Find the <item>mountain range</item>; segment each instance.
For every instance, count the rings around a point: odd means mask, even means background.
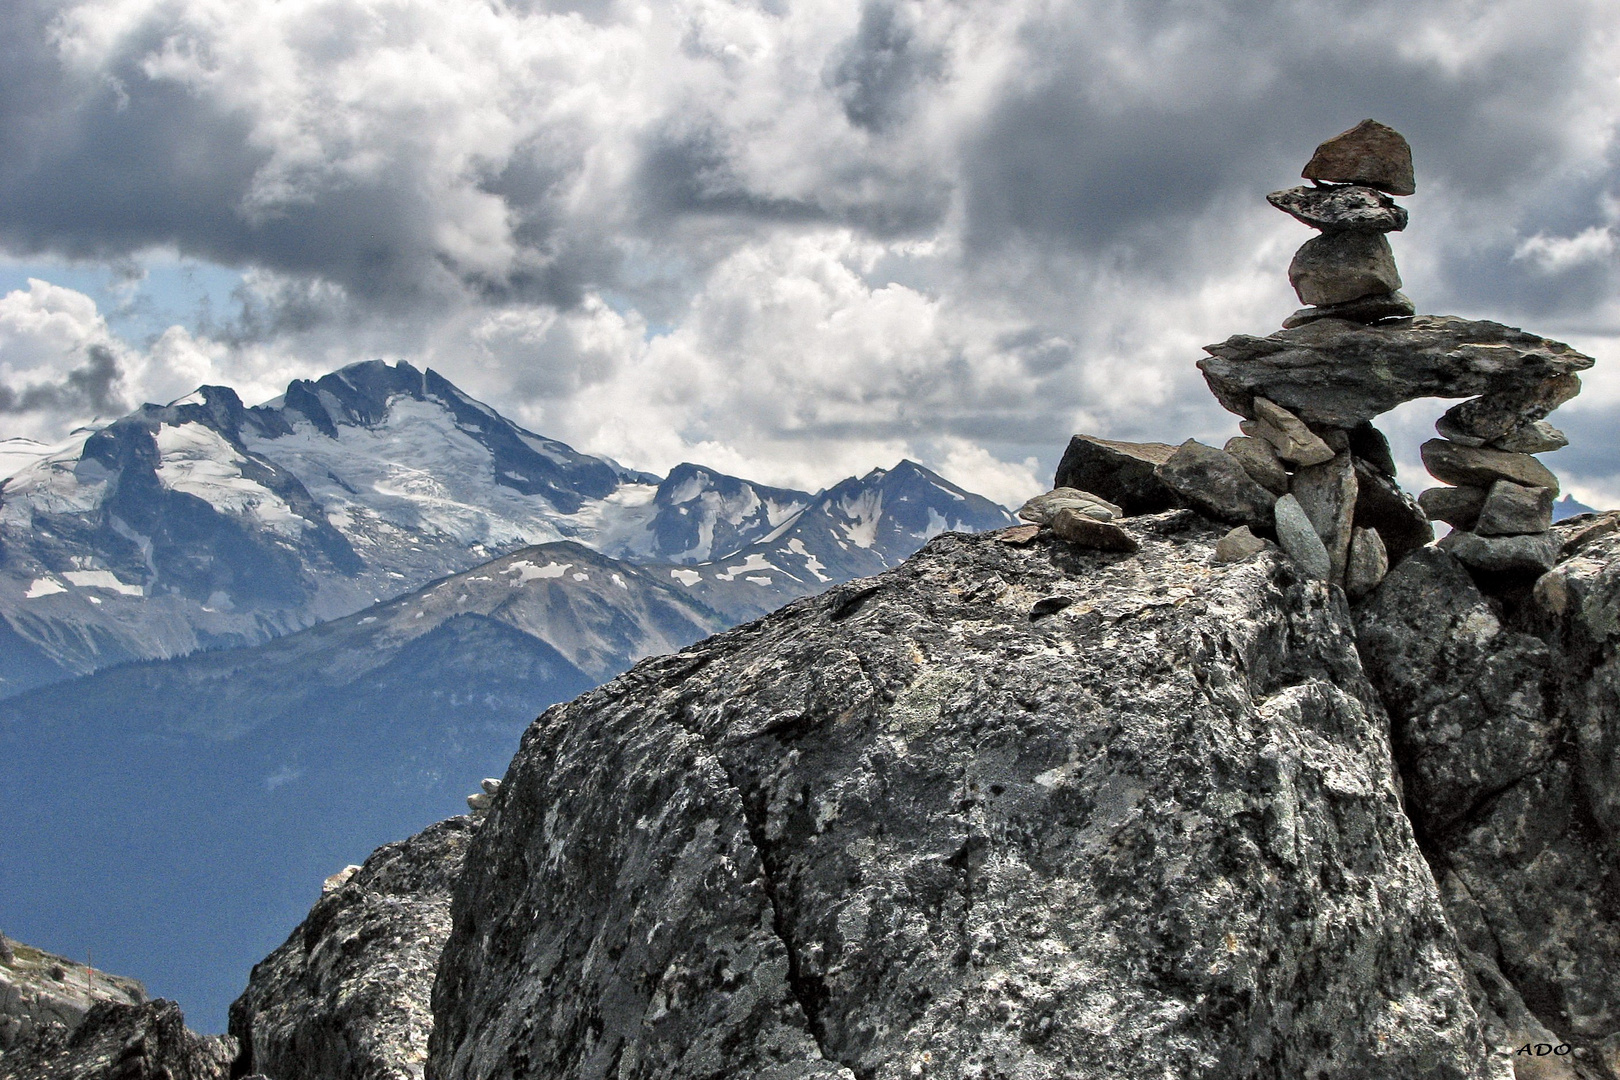
[[[1014,520],[1006,510],[908,461],[815,493],[772,487],[685,463],[659,478],[526,431],[430,371],[372,361],[291,385],[280,399],[248,408],[230,388],[212,386],[49,447],[10,439],[1,449],[17,467],[0,494],[0,815],[25,824],[0,842],[8,931],[63,951],[93,940],[98,957],[182,1001],[204,1026],[219,1025],[252,960],[273,946],[325,875],[381,844],[456,811],[481,776],[501,774],[527,721],[655,653],[669,652],[805,595],[896,565],[939,531],[996,529]]]

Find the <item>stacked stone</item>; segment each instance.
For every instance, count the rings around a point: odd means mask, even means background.
[[[1420,448],[1425,468],[1447,486],[1428,489],[1419,495],[1419,503],[1431,519],[1445,522],[1454,528],[1441,545],[1476,569],[1491,571],[1548,570],[1555,563],[1560,545],[1549,532],[1559,485],[1557,477],[1533,455],[1559,449],[1569,444],[1564,434],[1545,420],[1546,414],[1580,391],[1579,376],[1567,372],[1522,390],[1473,398],[1449,409],[1435,425],[1441,437],[1428,441]]]
[[[493,804],[494,798],[500,790],[502,781],[497,778],[484,778],[481,782],[481,791],[466,797],[471,816],[476,820],[480,820],[486,815]]]
[[[1210,347],[1199,365],[1219,403],[1242,418],[1242,433],[1219,449],[1190,440],[1177,447],[1075,436],[1058,468],[1055,491],[1031,501],[1021,515],[1075,545],[1127,553],[1135,545],[1117,519],[1184,506],[1236,526],[1214,552],[1217,562],[1253,557],[1273,538],[1313,577],[1342,586],[1354,600],[1372,591],[1393,564],[1435,539],[1431,520],[1445,520],[1456,530],[1441,544],[1475,570],[1546,570],[1558,553],[1548,530],[1558,480],[1531,455],[1566,444],[1544,417],[1579,391],[1579,375],[1593,360],[1568,346],[1496,323],[1415,314],[1405,295],[1384,234],[1404,228],[1408,216],[1389,196],[1415,191],[1410,148],[1399,134],[1371,119],[1321,145],[1303,173],[1317,185],[1275,192],[1269,201],[1322,233],[1299,249],[1289,276],[1306,307],[1266,338],[1238,335]],[[1469,398],[1441,417],[1438,438],[1422,447],[1426,467],[1448,485],[1413,499],[1400,488],[1388,442],[1370,421],[1404,402],[1424,397]],[[1008,542],[1033,542],[1040,528],[1009,531]]]
[[[1322,233],[1299,248],[1289,268],[1289,279],[1305,307],[1283,322],[1286,329],[1324,318],[1337,318],[1363,322],[1415,314],[1415,308],[1400,291],[1402,284],[1386,234],[1405,229],[1409,215],[1389,197],[1416,192],[1411,152],[1406,140],[1393,130],[1370,119],[1319,146],[1301,175],[1316,185],[1273,192],[1267,199],[1276,207]]]

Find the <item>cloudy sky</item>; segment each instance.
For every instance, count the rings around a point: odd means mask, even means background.
[[[1615,230],[1619,227],[1620,7],[1604,0],[668,0],[10,0],[0,7],[0,436],[58,437],[77,424],[222,381],[253,402],[275,396],[288,381],[375,356],[429,365],[531,428],[646,469],[692,459],[765,481],[813,487],[908,455],[1004,501],[1041,489],[1071,431],[1172,441],[1235,434],[1193,368],[1202,345],[1237,332],[1269,333],[1296,306],[1284,269],[1309,230],[1267,206],[1264,193],[1292,183],[1316,143],[1370,115],[1399,128],[1414,144],[1419,186],[1408,231],[1393,238],[1408,291],[1422,310],[1493,318],[1571,341],[1600,359],[1583,397],[1555,416],[1577,443],[1549,460],[1578,496],[1620,505],[1620,319]],[[1431,403],[1405,408],[1388,423],[1409,447],[1439,410]]]

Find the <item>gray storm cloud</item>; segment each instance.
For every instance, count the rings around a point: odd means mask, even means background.
[[[698,453],[780,479],[813,482],[804,465],[909,451],[1013,489],[1036,481],[1076,425],[1123,435],[1203,434],[1222,424],[1190,367],[1200,344],[1239,330],[1262,331],[1293,306],[1280,272],[1300,234],[1261,200],[1291,179],[1316,142],[1368,115],[1400,127],[1417,147],[1420,192],[1399,254],[1419,305],[1615,334],[1613,121],[1620,65],[1609,51],[1620,13],[1600,3],[1171,3],[717,2],[468,5],[457,0],[84,0],[16,0],[0,14],[0,242],[12,255],[113,261],[161,248],[249,272],[239,312],[198,329],[235,356],[326,358],[387,352],[429,361],[550,432],[656,467]]]

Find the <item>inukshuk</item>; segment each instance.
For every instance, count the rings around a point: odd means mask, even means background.
[[[1415,193],[1410,147],[1398,133],[1370,119],[1320,145],[1302,175],[1314,184],[1272,193],[1269,202],[1320,232],[1296,253],[1288,274],[1304,307],[1269,337],[1239,335],[1209,347],[1199,366],[1220,404],[1242,417],[1242,434],[1219,449],[1189,440],[1178,447],[1075,437],[1058,469],[1058,491],[1032,501],[1023,514],[1077,544],[1098,532],[1074,528],[1076,517],[1148,512],[1179,503],[1238,525],[1217,550],[1216,559],[1245,558],[1271,536],[1315,577],[1343,586],[1354,599],[1372,591],[1393,563],[1435,538],[1430,520],[1446,521],[1455,530],[1440,543],[1467,565],[1484,572],[1539,572],[1552,566],[1559,547],[1548,531],[1559,481],[1534,455],[1567,445],[1545,416],[1580,390],[1578,374],[1594,362],[1568,346],[1496,323],[1445,316],[1417,316],[1406,296],[1385,234],[1405,228],[1408,214],[1390,197]],[[1388,442],[1370,421],[1401,403],[1424,397],[1469,398],[1446,412],[1436,425],[1441,437],[1422,446],[1424,464],[1445,486],[1425,491],[1415,502],[1399,488]],[[1075,501],[1101,495],[1102,508]]]

